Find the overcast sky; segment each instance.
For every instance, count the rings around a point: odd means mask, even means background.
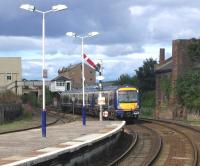
[[[81,35],[93,31],[98,31],[100,35],[84,40],[84,52],[95,61],[99,59],[103,59],[105,80],[112,80],[116,79],[122,74],[126,73],[133,75],[135,70],[142,65],[144,60],[151,57],[158,61],[159,52],[159,48],[166,48],[166,57],[171,56],[171,46],[172,40],[179,39],[199,38],[200,32],[200,0],[105,0],[0,0],[0,57],[14,57],[18,56],[22,57],[22,64],[23,78],[30,79],[41,79],[41,55],[42,15],[38,13],[25,11],[19,8],[21,4],[30,4],[35,5],[37,9],[45,11],[51,9],[51,5],[62,4],[66,4],[69,10],[46,14],[46,54],[45,59],[50,79],[56,78],[58,69],[73,64],[81,62],[80,53],[81,55],[81,41],[78,39],[73,39],[66,36],[65,33],[71,31]]]

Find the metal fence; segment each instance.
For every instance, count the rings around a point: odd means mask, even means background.
[[[21,104],[17,104],[13,103],[14,104],[0,104],[0,124],[10,121],[14,120],[15,119],[21,115],[22,115],[22,106]]]

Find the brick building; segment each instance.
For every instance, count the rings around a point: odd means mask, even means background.
[[[181,39],[177,40],[172,41],[172,55],[169,59],[165,59],[165,49],[162,48],[160,49],[159,62],[160,63],[155,66],[156,80],[156,110],[155,115],[157,118],[162,117],[171,119],[178,118],[181,116],[187,115],[186,114],[183,109],[179,109],[179,107],[177,103],[177,97],[175,92],[176,82],[178,78],[178,76],[188,69],[191,68],[192,63],[187,55],[187,48],[189,44],[191,44],[192,40],[186,40]],[[163,80],[169,80],[170,88],[171,86],[171,91],[169,95],[169,98],[167,100],[167,95],[165,91],[163,90],[162,83]]]
[[[71,65],[65,68],[64,66],[63,68],[58,70],[58,72],[59,76],[63,76],[71,80],[71,87],[74,88],[81,88],[82,86],[82,65],[80,62],[79,64]],[[85,64],[84,69],[85,80],[85,84],[86,86],[89,85],[94,85],[96,82],[96,73],[94,69],[89,66]]]

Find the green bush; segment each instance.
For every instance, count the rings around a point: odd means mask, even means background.
[[[20,97],[16,95],[11,91],[7,90],[7,91],[0,93],[0,103],[20,103],[21,101]]]
[[[169,97],[172,89],[171,85],[171,81],[169,77],[165,76],[161,78],[161,83],[160,84],[161,88],[166,96],[167,98],[168,101],[169,99]]]
[[[154,109],[152,108],[146,108],[142,107],[141,110],[141,116],[144,117],[153,117],[153,115]]]
[[[192,40],[191,44],[187,47],[187,53],[190,58],[192,61],[193,62],[200,62],[200,40],[198,39],[192,39]]]
[[[53,101],[53,94],[46,86],[45,91],[45,105],[48,106],[52,105]],[[42,96],[38,102],[38,104],[41,108],[42,105],[42,101],[43,103],[42,98]]]
[[[191,110],[199,110],[200,108],[200,71],[198,70],[192,70],[185,72],[183,75],[178,78],[176,86],[176,92],[179,99],[180,104],[184,106],[185,106]]]
[[[32,106],[37,107],[38,106],[38,102],[36,94],[34,92],[30,92],[30,93],[22,95],[22,97],[21,97],[24,104],[30,104]]]
[[[154,108],[155,106],[155,91],[146,91],[148,92],[143,92],[141,95],[141,106],[144,108]]]
[[[143,92],[141,95],[141,116],[144,117],[153,117],[154,107],[155,109],[155,91],[145,91],[147,92]]]

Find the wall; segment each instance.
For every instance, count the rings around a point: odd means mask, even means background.
[[[82,65],[80,62],[80,64],[69,66],[68,68],[64,68],[57,73],[61,76],[63,76],[70,79],[71,81],[72,79],[72,88],[81,88],[82,86]],[[90,67],[89,66],[85,64],[84,68],[85,84],[86,85],[94,85],[96,82],[96,74],[95,70]]]
[[[21,58],[19,57],[0,57],[0,87],[4,87],[13,82],[17,81],[21,81],[22,77],[21,62]],[[19,94],[21,91],[21,89],[18,89]]]
[[[176,82],[179,76],[185,71],[191,68],[192,64],[187,54],[187,49],[188,45],[192,42],[192,40],[180,39],[176,40],[173,40],[172,45],[172,57],[165,61],[164,52],[161,48],[160,53],[160,62],[156,67],[155,65],[156,79],[156,108],[155,115],[158,119],[159,117],[163,118],[174,119],[179,118],[179,113],[178,113],[180,108],[178,105],[178,103],[175,89],[176,87]],[[164,112],[163,116],[161,115],[162,111],[162,105],[164,100],[163,95],[164,97],[163,91],[160,85],[161,81],[160,83],[162,77],[166,77],[166,73],[168,75],[171,80],[171,93],[169,99],[169,106],[168,111]],[[171,63],[171,67],[166,70],[167,63]],[[182,114],[186,115],[185,113]]]

